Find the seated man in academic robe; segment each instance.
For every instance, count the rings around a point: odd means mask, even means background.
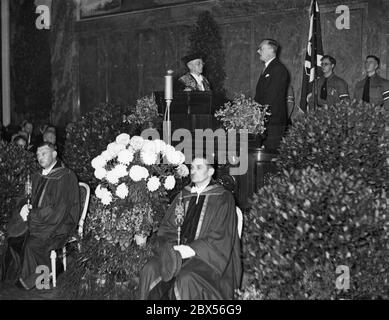
[[[234,289],[239,288],[242,274],[240,240],[238,235],[236,207],[232,194],[212,180],[214,169],[204,158],[195,158],[191,165],[191,173],[192,187],[188,186],[177,195],[164,217],[158,230],[153,247],[155,256],[145,265],[141,273],[140,288],[141,299],[166,300],[205,300],[234,299]],[[180,245],[178,241],[177,218],[180,214],[184,215],[180,235]]]
[[[57,153],[54,146],[49,142],[42,142],[37,149],[37,159],[43,170],[33,175],[32,182],[31,202],[28,206],[26,197],[21,198],[18,202],[6,229],[7,235],[7,244],[0,271],[2,281],[13,282],[18,286],[27,289],[34,288],[37,277],[41,274],[35,272],[39,265],[50,267],[50,250],[61,248],[75,231],[78,223],[80,211],[80,203],[77,178],[71,170],[63,166],[57,157]]]

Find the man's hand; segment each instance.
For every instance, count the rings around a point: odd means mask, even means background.
[[[179,251],[183,259],[189,258],[195,256],[195,252],[190,246],[184,245],[177,245],[173,247],[174,250]]]
[[[22,208],[20,212],[20,216],[22,217],[23,221],[27,221],[27,217],[29,213],[29,210],[33,207],[30,205],[25,204]]]

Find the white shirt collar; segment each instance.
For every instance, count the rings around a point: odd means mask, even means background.
[[[266,62],[265,63],[265,70],[268,66],[276,57],[273,57],[273,58]]]
[[[202,192],[209,186],[209,183],[203,186],[197,187],[198,186],[193,186],[191,189],[191,193],[197,193],[196,205],[198,203],[199,197]]]
[[[205,90],[203,83],[203,76],[201,75],[197,75],[193,73],[190,74],[195,78],[195,79],[199,86],[202,91],[206,91]]]
[[[208,185],[209,184],[202,186],[199,187],[195,186],[194,185],[191,189],[191,193],[194,193],[201,194]]]
[[[55,161],[49,168],[45,169],[42,170],[42,175],[46,176],[47,175],[49,174],[55,165],[56,165],[57,161]]]

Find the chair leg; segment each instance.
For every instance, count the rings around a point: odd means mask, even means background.
[[[50,259],[51,257],[51,267],[52,271],[51,273],[53,282],[53,286],[55,289],[56,285],[56,259],[57,255],[55,251],[56,250],[51,250]]]
[[[67,265],[66,250],[66,246],[65,246],[62,248],[63,262],[64,271],[66,271]]]

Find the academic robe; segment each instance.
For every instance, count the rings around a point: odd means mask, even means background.
[[[20,217],[20,211],[27,199],[20,199],[7,226],[7,247],[2,262],[2,280],[14,282],[18,280],[27,289],[34,287],[36,278],[40,275],[36,273],[36,267],[43,264],[51,269],[50,250],[61,248],[75,231],[79,220],[80,212],[80,204],[78,182],[74,173],[69,169],[61,166],[59,161],[49,174],[44,176],[40,173],[36,173],[32,178],[31,208],[26,222]]]
[[[186,73],[178,79],[178,82],[181,90],[197,91],[201,91],[200,85],[198,84],[196,80],[192,75],[191,73]],[[203,81],[204,91],[211,91],[211,88],[208,80],[203,76],[202,77]]]
[[[141,274],[140,289],[140,299],[210,300],[233,299],[235,290],[240,286],[242,272],[240,239],[238,235],[236,207],[232,194],[216,183],[208,186],[201,194],[198,200],[201,206],[193,210],[189,207],[196,204],[197,193],[191,193],[189,187],[185,188],[174,200],[164,217],[158,230],[156,240],[153,244],[155,255],[144,267]],[[168,282],[163,281],[161,275],[161,249],[165,246],[173,246],[177,244],[177,227],[175,223],[175,209],[181,197],[185,210],[185,215],[183,227],[183,244],[188,245],[195,251],[195,256],[187,259],[183,259],[180,268],[173,279]],[[191,220],[189,224],[184,223],[187,219]],[[185,229],[187,234],[185,239]]]

